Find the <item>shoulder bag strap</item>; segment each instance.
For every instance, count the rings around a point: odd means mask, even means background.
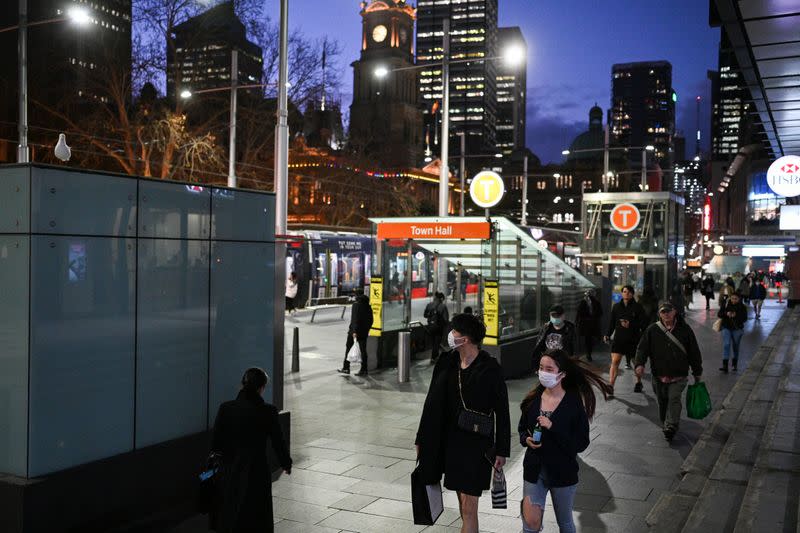
[[[669,340],[679,348],[684,355],[687,355],[687,351],[681,342],[668,330],[666,328],[660,320],[656,323],[661,330],[666,335]]]
[[[459,394],[461,401],[463,409],[467,411],[489,417],[493,416],[493,412],[488,413],[488,414],[473,410],[469,409],[465,404],[463,397],[462,391],[460,362],[458,362],[458,382]]]

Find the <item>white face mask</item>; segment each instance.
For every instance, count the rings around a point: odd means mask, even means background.
[[[448,344],[450,348],[454,350],[461,346],[465,344],[467,340],[465,337],[461,337],[457,340],[454,335],[453,330],[451,330],[448,335]]]
[[[549,389],[555,387],[560,381],[562,377],[563,377],[561,373],[552,373],[539,370],[538,374],[539,380],[544,387]]]

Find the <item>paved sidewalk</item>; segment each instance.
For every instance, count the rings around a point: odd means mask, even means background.
[[[393,532],[458,532],[460,524],[455,494],[445,492],[445,511],[434,527],[415,526],[412,521],[409,475],[414,466],[413,442],[432,367],[425,361],[412,364],[410,383],[398,384],[395,369],[374,373],[366,378],[339,375],[335,372],[343,357],[347,321],[334,320],[311,325],[302,314],[287,320],[287,344],[290,348],[292,326],[300,325],[301,359],[299,374],[285,373],[286,408],[292,412],[292,455],[296,464],[291,476],[283,476],[273,487],[277,533]],[[711,417],[701,421],[682,420],[681,431],[670,445],[663,438],[659,427],[655,400],[649,382],[643,394],[633,393],[632,371],[623,371],[617,383],[617,398],[600,404],[591,428],[591,445],[580,457],[581,470],[574,515],[579,532],[647,532],[644,519],[662,492],[676,485],[681,464]],[[717,406],[737,380],[737,373],[722,375],[718,370],[721,358],[721,336],[710,328],[717,315],[715,310],[689,310],[688,317],[704,353],[705,380]],[[506,469],[509,495],[509,510],[493,510],[488,493],[480,501],[480,530],[490,532],[517,532],[521,531],[518,502],[521,498],[523,448],[512,444],[512,456]],[[739,369],[746,368],[751,354],[770,332],[785,308],[773,300],[766,302],[761,321],[747,321]],[[513,429],[519,417],[518,404],[534,381],[530,379],[508,381]],[[205,530],[202,516],[186,522],[173,533],[193,533]],[[549,501],[545,516],[545,531],[558,531]],[[607,370],[608,353],[596,354],[594,365]],[[286,369],[290,369],[291,356],[286,354]]]

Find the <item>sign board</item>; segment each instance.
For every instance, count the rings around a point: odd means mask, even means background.
[[[725,237],[724,242],[727,245],[735,246],[746,245],[793,245],[797,243],[797,236],[775,235],[731,235]]]
[[[382,326],[382,307],[383,301],[382,297],[383,293],[382,277],[372,277],[370,280],[370,304],[373,316],[373,323],[370,329],[369,336],[377,337],[381,336]]]
[[[377,238],[381,240],[388,239],[442,240],[461,239],[478,239],[485,240],[490,238],[491,230],[489,221],[473,222],[459,222],[457,219],[453,221],[420,222],[382,222],[377,225]]]
[[[800,205],[783,205],[781,207],[779,219],[779,228],[782,230],[800,230]]]
[[[786,255],[784,246],[773,245],[759,246],[747,245],[742,247],[741,255],[747,257],[782,257]]]
[[[637,207],[629,203],[622,203],[613,208],[610,215],[610,222],[613,229],[622,233],[628,233],[635,229],[639,224],[641,220],[641,216]]]
[[[499,335],[499,283],[497,279],[485,279],[484,284],[483,317],[486,330],[486,335],[484,340],[484,344],[494,346],[498,345]]]
[[[767,172],[767,183],[770,189],[777,195],[787,197],[792,197],[800,195],[800,156],[788,155],[775,160],[770,166]]]
[[[502,177],[497,173],[492,171],[484,170],[475,175],[470,185],[470,195],[473,202],[478,206],[484,208],[489,208],[498,204],[501,200],[505,192],[505,186]]]

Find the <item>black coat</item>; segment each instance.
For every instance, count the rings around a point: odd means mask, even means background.
[[[702,356],[694,332],[682,319],[676,317],[677,323],[671,333],[684,346],[685,353],[672,342],[662,330],[657,323],[650,325],[642,336],[637,348],[635,362],[636,366],[644,366],[649,358],[651,366],[651,372],[654,377],[668,377],[675,378],[688,376],[690,366],[694,377],[702,376]]]
[[[578,333],[582,336],[600,336],[601,332],[601,318],[603,314],[602,306],[600,302],[597,298],[590,296],[591,302],[591,309],[586,298],[582,299],[578,306],[576,316],[576,324]]]
[[[747,320],[747,307],[740,301],[736,304],[734,304],[728,299],[725,304],[718,312],[718,316],[722,321],[722,329],[737,330],[743,329],[744,324]],[[728,312],[734,312],[735,316],[732,318],[727,315]]]
[[[561,329],[556,329],[552,323],[548,322],[542,326],[538,339],[533,351],[533,362],[537,370],[539,360],[542,354],[552,347],[547,345],[553,343],[562,345],[560,347],[556,346],[552,348],[557,349],[562,349],[570,356],[574,356],[575,352],[576,338],[576,326],[572,323],[565,320]],[[550,339],[552,336],[561,337],[560,339]]]
[[[610,337],[614,333],[614,344],[636,344],[641,336],[642,331],[646,326],[646,314],[641,304],[632,299],[627,305],[622,301],[616,303],[612,306],[609,325],[607,335]],[[620,321],[624,319],[629,321],[629,327],[625,328],[620,326]]]
[[[578,482],[578,471],[577,454],[585,450],[590,443],[588,417],[584,408],[580,395],[574,392],[567,392],[551,416],[552,429],[542,429],[541,447],[535,450],[527,446],[526,439],[529,435],[528,431],[535,427],[540,412],[541,392],[539,392],[522,413],[518,426],[519,441],[526,449],[523,464],[523,479],[530,483],[536,483],[543,467],[550,486],[555,487],[571,486]]]
[[[222,533],[232,533],[256,531],[265,533],[273,531],[273,520],[271,486],[271,470],[267,457],[267,443],[271,443],[283,469],[290,470],[292,463],[279,423],[277,407],[267,403],[256,393],[242,390],[235,400],[224,403],[220,406],[215,422],[213,433],[212,451],[222,456],[217,500],[210,517],[212,530]]]
[[[453,450],[460,457],[449,457],[450,462],[458,462],[460,458],[474,462],[485,461],[482,457],[487,450],[478,448],[478,443],[467,437],[456,446],[448,446],[448,438],[453,435],[457,416],[454,408],[461,400],[451,394],[450,385],[451,378],[457,374],[460,362],[458,351],[452,351],[440,355],[433,372],[429,389],[424,405],[415,442],[419,447],[419,462],[424,482],[430,484],[438,482],[445,471],[446,451]],[[465,402],[470,409],[486,413],[493,411],[495,415],[495,428],[494,443],[488,442],[488,446],[494,445],[494,456],[510,457],[510,418],[507,391],[500,364],[485,351],[481,351],[471,365],[469,381],[464,383],[462,390]],[[486,483],[490,480],[487,474]],[[466,432],[461,432],[470,437]]]
[[[356,333],[358,339],[364,340],[368,335],[373,323],[373,314],[369,299],[366,295],[359,295],[356,299],[352,306],[350,323],[348,331],[349,334]]]

